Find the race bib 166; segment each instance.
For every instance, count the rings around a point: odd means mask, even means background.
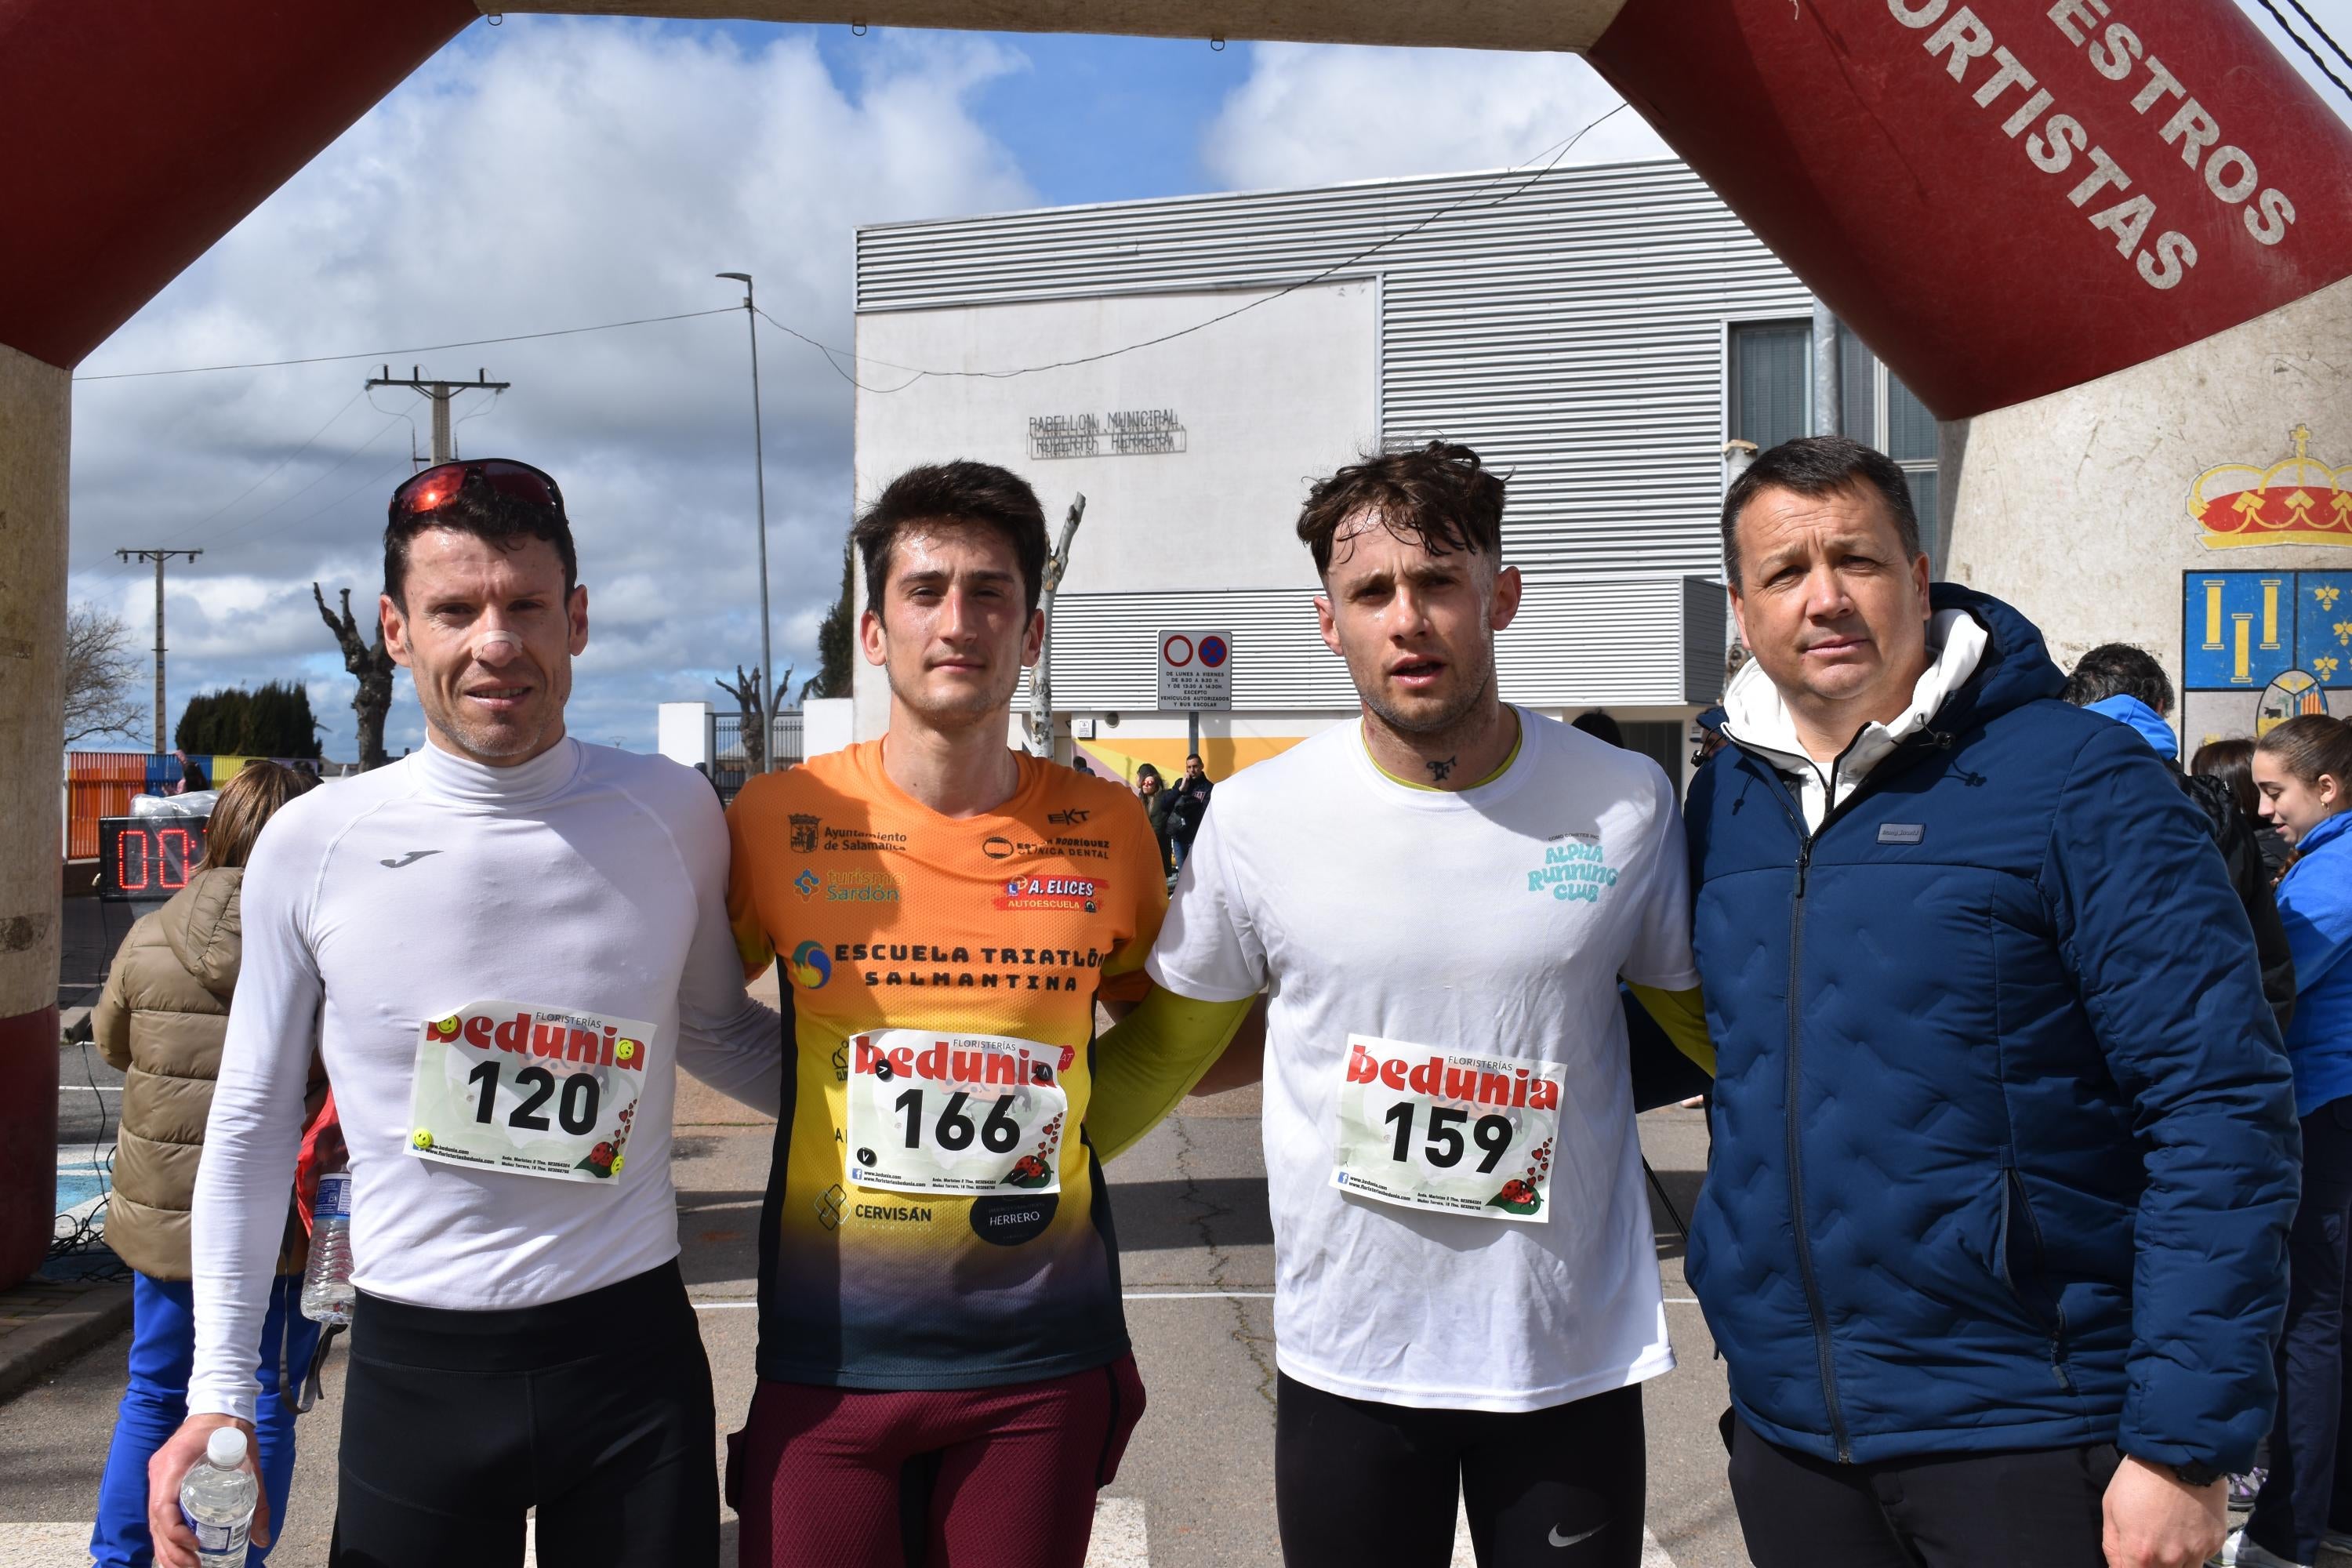
[[[1059,1192],[1059,1152],[1069,1105],[1060,1075],[1072,1052],[1019,1038],[890,1028],[856,1037],[848,1042],[845,1175],[858,1186],[923,1194],[980,1195]]]

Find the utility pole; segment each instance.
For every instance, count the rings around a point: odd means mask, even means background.
[[[745,289],[743,304],[750,333],[757,506],[761,648],[761,676],[768,704],[762,722],[768,729],[761,738],[767,760],[761,771],[772,771],[773,762],[772,729],[778,700],[772,679],[772,668],[767,540],[764,504],[764,466],[757,353],[757,319],[751,275],[740,272],[726,272],[715,275],[719,279],[741,281]]]
[[[432,405],[432,435],[433,462],[437,465],[455,458],[449,407],[456,395],[474,390],[502,392],[511,385],[508,383],[488,383],[484,369],[478,369],[478,382],[470,384],[443,380],[425,381],[419,376],[418,367],[413,366],[411,377],[404,380],[392,378],[386,364],[382,376],[369,379],[365,385],[371,390],[380,386],[406,388],[428,399]]]
[[[171,558],[181,555],[192,562],[204,552],[199,549],[159,549],[137,548],[117,550],[118,558],[127,563],[134,560],[154,563],[155,578],[154,712],[154,752],[159,754],[167,751],[166,740],[165,616],[164,588],[165,563]]]

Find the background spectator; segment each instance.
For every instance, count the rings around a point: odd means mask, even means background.
[[[2275,1358],[2280,1400],[2271,1435],[2269,1474],[2245,1528],[2223,1559],[2236,1565],[2312,1564],[2323,1546],[2351,1550],[2352,1495],[2336,1501],[2341,1434],[2346,1320],[2347,1226],[2352,1225],[2352,965],[2343,963],[2352,934],[2352,729],[2326,715],[2304,715],[2282,723],[2255,742],[2252,769],[2264,812],[2293,840],[2298,858],[2279,884],[2276,901],[2292,945],[2300,994],[2286,1040],[2303,1136],[2301,1198],[2289,1238],[2287,1315]]]
[[[1157,767],[1146,762],[1137,769],[1136,792],[1144,804],[1161,857],[1164,873],[1172,877],[1175,864],[1171,857],[1169,814],[1172,796]]]
[[[2225,784],[2181,771],[2178,764],[2179,743],[2168,722],[2173,701],[2172,686],[2154,657],[2137,646],[2111,643],[2093,648],[2079,660],[2063,689],[2064,700],[2124,722],[2147,742],[2204,816],[2254,933],[2265,994],[2282,1032],[2287,1029],[2294,1005],[2295,985],[2293,958],[2271,891],[2274,877],[2263,861],[2260,838],[2277,835],[2257,833]]]
[[[2285,837],[2262,815],[2260,795],[2252,776],[2253,741],[2243,737],[2210,742],[2196,752],[2189,768],[2193,776],[2215,778],[2226,788],[2252,835],[2273,885],[2293,861],[2294,854]]]
[[[1600,710],[1592,710],[1580,714],[1571,721],[1572,727],[1622,750],[1625,744],[1622,729],[1613,717]]]
[[[92,1019],[95,1041],[105,1059],[126,1074],[106,1240],[135,1272],[130,1373],[104,1470],[90,1551],[100,1568],[152,1562],[147,1519],[149,1458],[183,1423],[194,1348],[189,1211],[241,952],[240,899],[243,867],[264,824],[286,802],[313,786],[310,778],[276,763],[254,762],[228,782],[212,815],[204,859],[184,888],[160,910],[137,921],[122,943]],[[308,1237],[289,1194],[287,1231],[257,1358],[263,1387],[256,1419],[258,1467],[270,1498],[272,1527],[281,1529],[295,1452],[293,1400],[320,1330],[298,1310]],[[313,1055],[309,1110],[314,1118],[327,1092],[324,1069]]]
[[[1168,815],[1172,865],[1180,868],[1204,820],[1213,786],[1207,775],[1202,757],[1197,752],[1187,755],[1183,778],[1171,789]]]

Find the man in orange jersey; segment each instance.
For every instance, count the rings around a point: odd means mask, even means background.
[[[1142,806],[1119,785],[1007,749],[1011,702],[1020,671],[1041,653],[1045,517],[1030,486],[1003,468],[957,461],[902,474],[856,525],[869,598],[859,628],[865,658],[887,672],[892,701],[887,736],[750,783],[732,805],[730,917],[748,971],[784,959],[795,1038],[762,1219],[757,1393],[729,1466],[745,1568],[845,1568],[902,1563],[912,1549],[956,1568],[1081,1568],[1097,1488],[1109,1480],[1144,1403],[1125,1327],[1108,1196],[1081,1125],[1089,1105],[1096,1002],[1138,997],[1166,901],[1159,850]]]

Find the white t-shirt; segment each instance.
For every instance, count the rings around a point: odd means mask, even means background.
[[[1277,1363],[1292,1378],[1337,1394],[1411,1406],[1516,1411],[1548,1407],[1662,1374],[1673,1366],[1635,1126],[1618,978],[1667,990],[1696,987],[1683,826],[1668,784],[1655,763],[1522,710],[1520,752],[1499,779],[1457,794],[1414,790],[1380,773],[1354,724],[1340,726],[1222,782],[1179,882],[1148,970],[1160,985],[1196,1000],[1234,1000],[1269,990],[1263,1132],[1276,1243]],[[1542,1223],[1400,1207],[1334,1185],[1335,1149],[1351,1037],[1410,1045],[1413,1061],[1451,1051],[1554,1067],[1564,1077]]]
[[[780,1017],[747,996],[724,906],[730,849],[723,817],[709,783],[676,763],[567,741],[518,767],[487,768],[430,744],[388,767],[316,789],[282,807],[256,843],[242,886],[243,953],[192,1207],[195,1343],[189,1409],[252,1416],[255,1357],[298,1153],[306,1073],[315,1042],[323,1054],[351,1154],[353,1279],[371,1295],[443,1309],[506,1309],[569,1299],[662,1266],[679,1252],[668,1152],[677,1065],[761,1110],[778,1109],[784,1048]],[[638,1069],[607,1075],[606,1104],[637,1094],[621,1169],[605,1179],[552,1178],[419,1158],[411,1100],[425,1026],[469,1005],[493,1001],[651,1026]],[[509,1049],[492,1043],[478,1054],[508,1076],[493,1105],[501,1125],[521,1107],[512,1076],[535,1064],[519,1030]],[[549,1059],[567,1092],[538,1101],[541,1122],[589,1110],[569,1089],[576,1063]]]

